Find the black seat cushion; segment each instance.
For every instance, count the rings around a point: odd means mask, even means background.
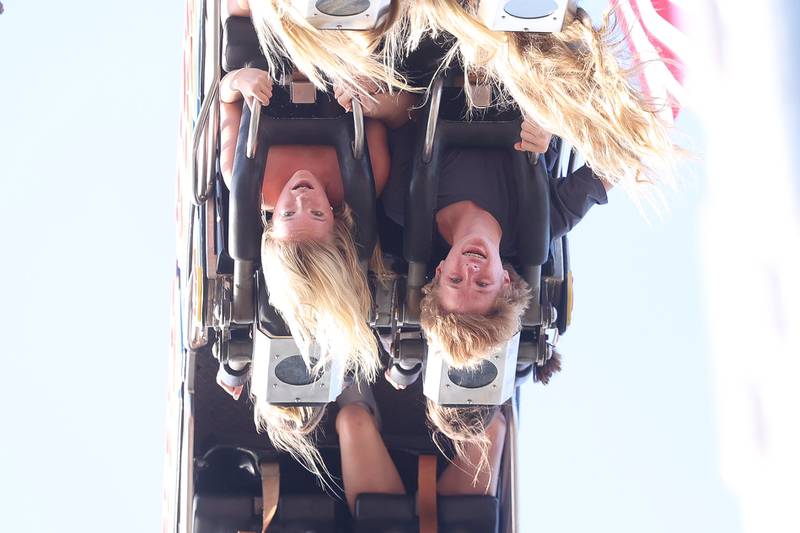
[[[418,531],[418,522],[415,515],[413,497],[405,495],[371,494],[362,494],[357,497],[355,508],[355,533],[413,533]]]
[[[438,501],[439,533],[497,533],[499,524],[499,502],[497,498],[488,496],[439,496]]]
[[[194,501],[194,524],[193,531],[197,533],[228,533],[232,531],[260,531],[261,516],[255,514],[254,497],[249,495],[236,495],[232,496],[218,495],[196,495]]]
[[[261,531],[262,516],[257,504],[258,499],[249,495],[230,496],[226,495],[196,495],[195,500],[194,529],[195,533],[229,533],[233,531]],[[287,495],[280,498],[276,514],[269,528],[270,533],[336,533],[336,504],[331,498],[321,495]]]

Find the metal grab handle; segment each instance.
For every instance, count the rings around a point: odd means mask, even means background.
[[[205,178],[203,182],[203,189],[199,192],[197,158],[200,142],[204,135],[208,130],[207,126],[209,117],[213,108],[218,105],[219,78],[213,78],[209,92],[205,98],[193,130],[192,147],[191,159],[190,163],[192,182],[192,200],[195,205],[200,205],[206,201],[211,184],[209,179]],[[212,131],[216,133],[216,125],[218,113],[214,113],[213,127]],[[204,164],[204,170],[209,174],[207,167],[212,165]]]
[[[424,144],[423,156],[422,160],[426,164],[430,162],[432,157],[433,146],[438,119],[443,83],[443,77],[438,77],[434,83],[431,93],[431,102],[426,126],[426,130]]]
[[[359,101],[355,97],[352,100],[352,109],[354,121],[354,132],[353,153],[355,160],[360,160],[364,154],[365,136],[364,118],[363,109]]]
[[[253,97],[253,102],[251,108],[251,112],[246,149],[246,157],[249,159],[254,159],[257,148],[258,138],[257,139],[259,129],[262,106],[261,102]]]
[[[192,178],[192,202],[196,205],[200,205],[207,201],[212,182],[217,135],[219,128],[219,84],[221,77],[221,68],[219,39],[220,27],[220,0],[212,0],[210,3],[211,11],[205,15],[207,20],[201,20],[201,26],[199,32],[199,46],[205,48],[208,42],[212,48],[213,76],[194,127],[192,138],[192,150],[190,164],[190,174]],[[202,190],[199,190],[197,156],[200,140],[206,134],[207,145],[204,153]],[[213,117],[210,130],[212,135],[208,136],[209,114]],[[210,26],[210,35],[206,36],[206,25]]]

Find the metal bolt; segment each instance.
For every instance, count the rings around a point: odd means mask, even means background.
[[[473,402],[471,399],[467,399],[467,403],[470,404],[474,403]]]

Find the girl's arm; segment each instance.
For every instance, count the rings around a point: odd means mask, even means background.
[[[233,103],[238,101],[244,98],[247,102],[249,106],[252,102],[252,98],[256,98],[264,105],[268,105],[270,99],[272,95],[272,82],[267,72],[256,68],[243,68],[229,72],[220,82],[220,102]]]
[[[250,106],[254,97],[264,105],[268,105],[272,92],[271,80],[266,72],[259,69],[245,68],[230,72],[220,81],[220,166],[225,184],[230,188],[233,163],[241,118],[242,108],[240,101],[244,98]]]
[[[417,95],[403,91],[392,93],[378,92],[377,86],[374,91],[370,91],[370,98],[364,97],[359,98],[366,117],[382,121],[389,129],[398,129],[410,120],[410,111],[416,104],[418,99]],[[334,86],[334,96],[345,110],[351,111],[352,107],[353,93],[340,86]]]

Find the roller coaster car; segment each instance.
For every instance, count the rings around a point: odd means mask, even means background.
[[[437,511],[439,532],[517,532],[515,501],[517,387],[551,356],[555,338],[567,328],[571,290],[566,238],[550,243],[549,224],[548,168],[556,168],[555,159],[531,158],[510,149],[519,137],[521,118],[517,110],[488,110],[465,122],[465,98],[454,77],[446,74],[434,80],[417,137],[417,152],[408,194],[401,274],[392,284],[372,286],[375,305],[371,323],[377,334],[391,338],[391,350],[381,355],[395,382],[407,387],[397,391],[382,379],[373,388],[383,417],[382,436],[410,494],[417,492],[419,456],[436,456],[439,471],[447,464],[425,425],[425,396],[444,405],[501,405],[508,424],[497,496],[438,497]],[[318,481],[288,456],[273,449],[266,436],[256,433],[250,402],[235,402],[214,382],[218,374],[229,385],[245,384],[253,357],[270,357],[268,402],[279,405],[326,405],[335,399],[347,381],[342,368],[328,367],[319,379],[304,373],[300,353],[280,315],[271,307],[260,274],[260,191],[269,146],[284,144],[326,144],[336,147],[346,198],[356,217],[355,240],[364,269],[378,238],[375,191],[359,106],[348,114],[329,96],[304,83],[286,80],[276,85],[268,108],[243,106],[230,192],[223,184],[216,159],[217,145],[200,160],[201,172],[191,174],[194,203],[189,230],[189,253],[193,284],[186,298],[185,352],[177,524],[178,530],[195,532],[260,531],[264,513],[277,508],[269,532],[419,531],[419,512],[413,496],[360,494],[353,517],[344,504],[320,488]],[[419,327],[420,290],[428,276],[439,161],[445,148],[452,147],[504,147],[512,153],[521,212],[517,263],[516,267],[533,289],[533,299],[520,332],[469,382],[434,354],[429,354]],[[223,71],[264,64],[250,19],[231,17],[224,24],[221,54],[214,53]],[[333,425],[337,406],[332,403],[320,426],[318,446],[333,477],[340,476],[338,441]],[[196,129],[214,118],[219,71],[206,95]],[[279,489],[267,482],[279,473]],[[201,144],[196,133],[194,149]]]

